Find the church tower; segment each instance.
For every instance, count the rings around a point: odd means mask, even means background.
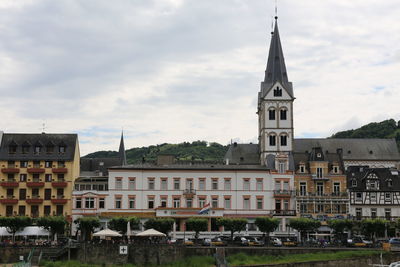
[[[258,109],[257,113],[259,117],[259,136],[260,156],[261,164],[268,165],[269,158],[274,161],[278,158],[288,158],[292,151],[293,147],[294,130],[293,125],[293,105],[294,97],[292,84],[288,79],[278,28],[277,17],[275,17],[275,25],[272,33],[268,59],[264,80],[261,84],[261,89],[258,95]],[[274,162],[275,169],[279,169]]]

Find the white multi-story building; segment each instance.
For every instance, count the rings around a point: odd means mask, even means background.
[[[226,217],[233,217],[248,218],[248,231],[255,230],[254,219],[261,216],[273,216],[281,219],[280,231],[286,231],[286,218],[295,216],[295,204],[292,198],[293,181],[291,173],[274,173],[262,165],[225,165],[197,164],[189,165],[174,163],[171,156],[170,161],[157,164],[144,164],[119,167],[114,167],[109,170],[109,196],[106,202],[107,212],[102,214],[106,216],[125,215],[132,215],[140,218],[157,217],[171,217],[175,219],[177,231],[185,231],[185,221],[191,217],[203,217],[209,220],[209,231],[219,230],[215,223],[215,218]],[[199,214],[200,210],[209,202],[211,206],[210,212],[206,214]]]

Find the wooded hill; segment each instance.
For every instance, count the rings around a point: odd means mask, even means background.
[[[194,141],[193,143],[185,142],[178,144],[170,144],[166,143],[157,145],[153,145],[146,147],[134,148],[126,150],[126,153],[128,164],[141,163],[144,156],[146,161],[155,161],[158,154],[174,154],[179,160],[210,161],[221,161],[225,155],[228,147],[214,142],[209,143],[205,141]],[[110,157],[117,157],[118,153],[115,151],[99,151],[86,155],[85,157],[91,158]]]
[[[391,119],[380,122],[373,122],[356,129],[348,130],[335,133],[329,138],[395,138],[398,146],[400,150],[400,121],[396,123],[395,119]]]
[[[157,145],[152,145],[147,147],[133,148],[126,150],[127,160],[129,164],[138,163],[142,162],[143,156],[146,161],[155,161],[158,154],[174,154],[179,160],[212,161],[221,161],[223,158],[228,148],[228,145],[225,146],[214,142],[209,143],[205,141],[194,141],[193,143],[185,142],[178,144],[170,144],[166,143]],[[392,118],[378,123],[370,123],[359,128],[336,133],[328,138],[395,138],[398,146],[400,150],[400,121],[396,123]],[[110,157],[117,157],[118,153],[115,151],[99,151],[86,155],[85,157],[91,158]]]

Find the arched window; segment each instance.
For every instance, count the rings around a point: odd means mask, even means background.
[[[287,109],[285,108],[281,108],[280,111],[280,120],[287,120]]]
[[[276,135],[274,134],[270,134],[269,137],[269,145],[271,146],[275,146],[276,144]]]
[[[286,134],[282,134],[280,137],[280,145],[283,146],[287,146],[287,136]]]
[[[270,108],[272,109],[269,109],[269,120],[275,120],[275,116],[276,118],[275,114],[276,112],[274,108]]]

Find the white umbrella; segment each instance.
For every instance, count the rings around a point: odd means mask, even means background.
[[[136,236],[149,237],[153,237],[151,236],[158,237],[166,236],[165,234],[160,232],[153,229],[149,229],[140,233],[136,234]]]
[[[51,233],[47,230],[41,227],[35,226],[27,226],[29,227],[25,227],[23,230],[16,233],[16,236],[49,236],[50,234]]]
[[[6,227],[0,227],[0,236],[12,236],[12,234],[8,232]]]
[[[109,229],[105,229],[103,230],[102,230],[93,234],[93,236],[106,237],[121,237],[122,235],[115,231]]]

